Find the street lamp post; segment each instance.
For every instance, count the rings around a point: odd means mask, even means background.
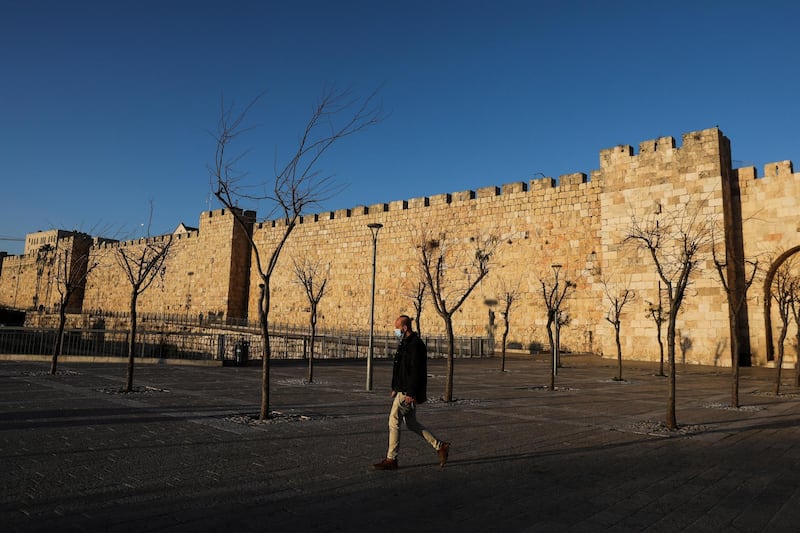
[[[554,294],[556,298],[555,303],[555,309],[553,310],[555,321],[555,336],[553,350],[553,375],[558,375],[558,364],[560,356],[560,303],[558,291],[559,289],[559,273],[562,266],[561,264],[553,264],[551,266],[554,272],[555,278]]]
[[[366,391],[372,391],[373,373],[372,365],[373,353],[374,312],[375,304],[375,291],[376,269],[377,245],[377,238],[379,230],[384,226],[379,223],[371,223],[367,226],[370,230],[372,235],[373,247],[372,272],[371,293],[370,316],[369,347],[368,345],[367,364]]]

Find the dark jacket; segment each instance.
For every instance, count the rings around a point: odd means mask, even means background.
[[[401,393],[414,397],[417,403],[422,403],[426,401],[427,372],[427,347],[415,331],[408,336],[403,338],[400,343],[394,359],[392,379],[392,390]]]

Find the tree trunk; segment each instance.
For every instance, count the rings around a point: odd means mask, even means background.
[[[128,343],[128,352],[127,377],[125,391],[129,393],[132,391],[134,370],[134,359],[136,346],[137,324],[137,312],[136,312],[138,296],[138,287],[134,287],[131,294],[130,311],[130,327]]]
[[[65,304],[62,302],[59,309],[59,324],[57,333],[53,347],[50,374],[55,375],[57,371],[57,362],[63,348],[63,341],[65,328],[66,318]]]
[[[619,321],[614,322],[615,332],[615,338],[617,350],[618,370],[617,377],[617,381],[622,381],[622,354],[620,336],[620,325]]]
[[[666,424],[669,429],[673,430],[677,429],[676,412],[676,378],[675,355],[675,340],[676,336],[675,325],[676,318],[671,311],[668,321],[667,342],[668,354],[668,393],[666,417]]]
[[[778,342],[778,354],[776,362],[776,373],[774,389],[774,393],[776,396],[780,394],[781,379],[782,369],[785,351],[785,339],[787,334],[788,324],[785,324],[782,328]]]
[[[660,351],[660,357],[659,376],[665,376],[664,369],[664,348],[662,336],[661,325],[659,322],[657,333],[657,339]]]
[[[310,328],[310,347],[308,359],[308,374],[307,379],[308,383],[313,383],[313,367],[314,353],[316,330],[316,322],[315,318],[312,318]],[[314,316],[315,312],[312,308],[312,316]]]
[[[508,339],[508,329],[507,327],[503,334],[503,339],[502,341],[503,345],[502,350],[500,353],[500,372],[506,372],[506,339]]]
[[[448,341],[447,372],[445,395],[444,401],[448,402],[453,402],[453,389],[454,367],[454,335],[451,315],[445,315],[445,322]]]
[[[262,280],[261,291],[259,302],[259,321],[261,329],[263,350],[262,351],[262,390],[259,420],[263,421],[270,418],[270,367],[271,349],[269,333],[268,313],[270,308],[269,302],[270,296],[268,282],[267,280]]]
[[[735,328],[732,328],[731,341],[731,366],[732,370],[731,399],[731,408],[739,408],[739,380],[740,376],[739,353],[739,346],[738,337],[736,334]],[[735,315],[731,310],[729,321],[733,324],[735,319]]]
[[[501,359],[501,372],[505,372],[506,347],[507,338],[509,330],[508,320],[505,320],[505,324],[504,331],[502,336]]]
[[[547,330],[550,347],[550,367],[549,390],[554,391],[555,385],[555,371],[556,357],[554,337],[552,329],[553,325],[553,312],[548,312],[548,321],[546,326]]]

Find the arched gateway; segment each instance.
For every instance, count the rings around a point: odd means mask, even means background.
[[[771,288],[776,272],[785,261],[790,257],[800,251],[800,246],[795,246],[781,254],[771,265],[766,275],[764,283],[764,313],[766,344],[766,360],[770,361],[774,360],[774,345],[771,318]]]

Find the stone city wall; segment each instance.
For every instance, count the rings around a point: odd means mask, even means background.
[[[50,230],[32,233],[27,236],[24,255],[17,256],[6,256],[0,259],[0,305],[18,309],[39,309],[48,311],[57,311],[61,298],[59,291],[59,279],[64,279],[65,275],[75,275],[77,280],[83,277],[83,273],[72,274],[72,265],[65,271],[62,262],[66,260],[82,264],[88,253],[93,239],[88,235],[77,231]],[[67,309],[81,308],[82,290],[78,289],[67,304]]]
[[[0,274],[0,304],[6,307],[17,309],[30,309],[34,307],[33,302],[37,280],[36,254],[23,255],[16,256],[6,256],[2,258],[2,270]]]
[[[553,285],[553,264],[561,264],[560,279],[573,281],[577,286],[562,308],[571,320],[562,330],[562,345],[567,350],[592,352],[615,358],[614,329],[606,319],[610,305],[606,292],[613,295],[628,287],[637,297],[622,312],[622,350],[625,358],[657,360],[659,355],[654,322],[647,315],[648,304],[658,302],[659,282],[649,254],[624,241],[633,221],[713,220],[722,231],[728,209],[728,224],[743,243],[745,257],[775,255],[799,243],[798,205],[800,180],[789,161],[767,164],[764,177],[758,180],[754,168],[731,169],[730,142],[717,127],[685,134],[679,147],[671,136],[640,143],[638,153],[625,144],[600,151],[600,167],[588,177],[582,173],[409,199],[309,215],[292,231],[272,278],[271,321],[302,326],[308,324],[310,306],[302,286],[297,283],[294,264],[318,264],[318,272],[328,279],[328,291],[319,304],[318,328],[368,331],[369,327],[373,242],[368,223],[384,224],[377,237],[375,332],[388,335],[398,313],[414,314],[412,295],[420,280],[418,247],[425,239],[438,238],[452,249],[447,264],[450,278],[462,283],[477,245],[490,237],[498,238],[489,273],[453,318],[456,336],[499,336],[503,326],[499,302],[505,286],[518,289],[520,294],[510,314],[509,342],[547,346],[546,317],[541,281]],[[224,209],[201,213],[199,229],[173,235],[173,251],[163,274],[140,299],[139,312],[256,319],[260,280],[254,255],[249,255],[246,233]],[[706,247],[678,319],[678,362],[730,365],[726,296]],[[115,247],[142,247],[145,240],[94,246],[92,255],[101,265],[89,275],[83,308],[127,312],[131,288],[114,260]],[[0,304],[14,307],[12,288],[16,282],[29,287],[35,277],[28,256],[4,258],[0,278]],[[749,338],[754,364],[764,364],[763,291],[758,281],[748,294]],[[264,263],[286,228],[281,220],[252,224],[252,234]],[[420,326],[425,334],[443,334],[444,325],[427,298]],[[17,293],[16,306],[27,305]],[[256,213],[247,212],[247,219],[254,222]]]
[[[542,313],[540,279],[552,280],[552,263],[564,264],[562,274],[579,284],[569,307],[575,319],[563,342],[575,350],[587,350],[586,332],[594,330],[598,317],[596,308],[588,303],[598,296],[592,293],[592,276],[584,274],[594,266],[600,227],[598,184],[587,182],[584,175],[563,176],[557,188],[551,178],[533,181],[432,196],[320,214],[298,225],[287,244],[273,279],[273,318],[283,322],[306,324],[309,304],[293,273],[293,262],[307,258],[323,266],[328,277],[329,292],[319,304],[319,327],[366,330],[369,326],[373,242],[368,223],[384,224],[377,237],[375,327],[376,333],[391,334],[395,317],[401,312],[414,317],[413,295],[421,278],[418,247],[425,239],[438,238],[452,248],[447,274],[456,286],[467,280],[464,273],[475,254],[475,246],[494,236],[499,242],[491,261],[490,272],[453,318],[457,336],[487,336],[490,326],[490,310],[495,314],[495,327],[501,326],[499,308],[487,306],[487,301],[500,299],[501,285],[520,287],[521,297],[511,313],[511,339],[526,344],[542,338],[547,313]],[[265,223],[254,228],[255,241],[268,251],[284,228]],[[425,333],[442,334],[445,326],[427,299],[420,324]],[[257,292],[250,292],[250,316],[256,312]],[[254,270],[251,286],[257,283]]]
[[[246,316],[245,307],[249,269],[247,262],[248,241],[243,229],[236,224],[234,216],[222,209],[201,213],[199,229],[173,234],[169,257],[162,273],[157,276],[150,288],[139,297],[138,312],[171,315],[230,317],[242,318]],[[148,241],[170,239],[169,234],[151,238],[103,244],[94,248],[91,260],[100,264],[88,276],[84,306],[85,311],[99,310],[129,312],[131,296],[131,285],[118,264],[117,248],[124,247],[130,249],[132,255],[141,257],[141,252]],[[245,216],[252,220],[254,213],[246,211]]]
[[[723,220],[721,142],[726,141],[717,129],[684,134],[682,147],[676,149],[674,138],[667,137],[641,143],[637,156],[629,145],[601,151],[601,170],[592,177],[603,181],[602,218],[602,268],[613,294],[625,286],[634,291],[635,299],[622,310],[622,354],[643,353],[646,359],[657,360],[659,356],[655,323],[648,314],[648,306],[659,302],[659,282],[650,253],[625,241],[633,220],[643,223],[686,226],[694,217],[698,220]],[[677,324],[676,358],[679,362],[730,365],[727,302],[708,249],[702,251],[703,260],[688,289]],[[615,354],[611,324],[606,324],[602,351],[607,355]],[[677,259],[664,261],[666,270],[677,266]],[[610,304],[606,297],[602,301],[604,317]],[[662,294],[663,307],[667,309],[667,297]]]
[[[783,161],[764,165],[764,177],[758,178],[754,167],[738,169],[737,173],[741,190],[744,250],[745,258],[751,261],[757,260],[762,274],[773,259],[782,253],[800,244],[800,173],[793,173],[792,161]],[[751,332],[751,348],[757,356],[763,356],[765,350],[763,305],[764,301],[763,275],[756,279],[748,293],[748,304]],[[793,323],[786,341],[786,355],[791,361],[795,360],[795,350],[792,341],[797,326]],[[781,323],[774,303],[772,309],[772,324],[776,329]],[[800,256],[793,256],[795,265],[800,265]]]
[[[724,138],[717,128],[685,135],[680,149],[670,137],[642,143],[637,156],[630,146],[620,146],[601,152],[601,166],[588,181],[583,173],[561,176],[556,184],[551,178],[431,197],[321,214],[297,227],[274,278],[273,317],[292,323],[307,321],[307,299],[293,281],[290,258],[312,256],[330,268],[330,291],[320,304],[320,326],[368,328],[372,243],[367,224],[377,222],[384,225],[378,236],[376,331],[390,333],[395,315],[414,312],[410,296],[419,278],[419,244],[425,232],[445,232],[461,245],[463,261],[470,259],[470,239],[498,235],[501,243],[493,258],[491,271],[453,321],[458,335],[486,335],[490,325],[488,301],[502,299],[502,286],[520,286],[521,296],[510,314],[510,342],[547,344],[546,308],[543,302],[541,280],[553,284],[552,264],[561,264],[560,277],[577,283],[574,291],[562,308],[572,319],[561,332],[564,349],[615,355],[612,326],[606,320],[609,304],[605,296],[606,285],[611,293],[628,286],[638,297],[623,309],[623,354],[640,359],[658,359],[654,322],[646,316],[647,302],[658,302],[658,284],[650,256],[623,242],[633,217],[644,220],[655,212],[698,212],[700,216],[722,218],[720,143]],[[709,258],[704,264],[689,292],[679,323],[680,356],[686,361],[722,364],[728,337],[726,299]],[[422,317],[422,328],[429,333],[443,333],[442,322],[428,302]],[[283,228],[266,223],[253,230],[258,243],[274,242]],[[499,308],[493,308],[496,328],[502,327]],[[255,310],[256,294],[251,291],[250,312]]]

